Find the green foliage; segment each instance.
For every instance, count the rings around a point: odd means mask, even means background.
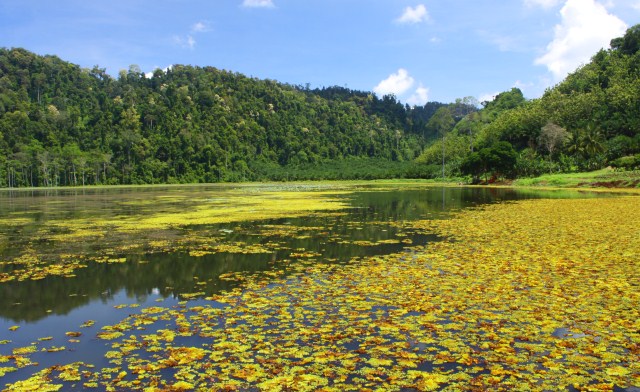
[[[636,170],[640,169],[640,154],[633,156],[629,156],[621,157],[611,162],[611,167],[627,170]]]
[[[618,158],[629,155],[636,151],[640,151],[640,133],[636,137],[632,138],[625,135],[620,135],[616,136],[611,139],[607,140],[606,145],[603,149],[606,151],[608,161],[612,161]]]
[[[543,147],[551,159],[555,152],[561,148],[571,139],[571,135],[562,127],[550,121],[542,128],[538,140],[539,144]]]
[[[638,188],[640,184],[640,170],[632,171],[616,170],[609,168],[589,172],[567,173],[543,174],[537,177],[522,178],[518,179],[512,183],[516,186],[542,186],[565,187],[575,188],[576,187],[599,187],[622,188]]]
[[[616,38],[611,41],[611,48],[627,55],[632,55],[636,53],[640,50],[640,24],[629,28],[624,36],[620,38]]]
[[[175,66],[166,71],[157,70],[148,77],[135,64],[114,79],[97,66],[90,70],[67,63],[54,56],[38,56],[23,49],[0,49],[0,163],[0,187],[106,184],[245,181],[279,179],[281,171],[313,168],[320,162],[348,160],[352,158],[369,159],[381,168],[414,159],[426,143],[424,126],[430,117],[425,108],[408,108],[389,95],[379,98],[372,94],[336,87],[312,90],[207,67]],[[341,172],[321,173],[313,171],[320,178],[338,177]],[[356,179],[371,176],[366,169],[359,173],[351,173]],[[328,171],[332,165],[320,165]]]
[[[473,152],[468,155],[460,165],[460,169],[462,173],[471,175],[477,180],[481,175],[491,175],[491,177],[499,177],[504,176],[510,178],[513,174],[515,165],[517,160],[517,154],[510,143],[502,141],[495,144],[489,147],[484,148],[477,152]]]
[[[517,87],[502,93],[478,110],[477,101],[468,97],[449,104],[431,102],[419,108],[401,104],[393,95],[382,96],[335,86],[316,89],[256,79],[210,67],[175,66],[166,71],[157,70],[147,77],[135,64],[114,79],[101,68],[83,69],[53,56],[38,56],[23,49],[0,49],[0,187],[113,184],[214,182],[305,179],[357,179],[403,177],[433,178],[436,164],[449,176],[465,172],[476,177],[485,174],[525,176],[599,169],[613,164],[617,159],[640,154],[640,24],[629,29],[625,36],[612,40],[611,49],[598,51],[592,59],[538,99],[527,101]],[[516,151],[512,167],[494,167],[490,152],[501,151],[504,141]]]
[[[316,180],[350,180],[365,179],[363,180],[408,178],[415,179],[434,179],[438,177],[441,170],[439,166],[410,161],[388,161],[383,159],[355,157],[339,160],[329,160],[311,164],[281,166],[276,164],[266,164],[253,168],[257,180],[287,181]]]
[[[463,154],[463,171],[476,176],[484,171],[478,169],[479,155],[471,156],[475,148],[488,148],[502,141],[510,142],[518,152],[514,169],[517,176],[530,176],[544,173],[569,172],[599,169],[613,163],[616,159],[640,153],[640,98],[640,24],[628,30],[624,37],[613,40],[611,50],[602,50],[595,54],[591,62],[581,67],[556,86],[546,91],[541,98],[529,101],[524,100],[520,91],[516,89],[498,95],[494,101],[483,103],[484,108],[459,122],[454,133],[450,137],[467,140],[469,147]],[[628,157],[618,163],[625,166]],[[546,159],[537,154],[543,154]]]
[[[498,114],[503,111],[513,109],[523,105],[526,101],[521,90],[514,87],[510,91],[506,91],[499,94],[495,97],[493,101],[487,102],[482,102],[482,104],[487,111],[493,113]]]

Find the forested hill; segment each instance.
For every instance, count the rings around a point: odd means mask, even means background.
[[[557,85],[549,89],[538,99],[526,100],[517,88],[498,95],[494,101],[485,104],[482,110],[472,113],[456,124],[451,117],[449,106],[441,108],[430,120],[446,137],[445,142],[448,174],[470,174],[477,179],[502,176],[517,177],[535,176],[546,173],[588,171],[609,166],[632,169],[640,167],[640,24],[627,30],[624,36],[612,40],[610,47],[595,53],[590,62],[582,66]],[[425,149],[418,161],[435,164],[442,161],[442,143],[433,143]]]
[[[23,49],[0,49],[0,187],[69,185],[231,181],[292,179],[297,171],[321,168],[308,178],[366,177],[366,173],[345,173],[344,168],[363,166],[376,167],[375,176],[398,175],[381,171],[386,166],[392,168],[414,159],[433,135],[425,125],[435,110],[444,104],[432,103],[413,109],[403,105],[392,96],[378,97],[372,94],[339,87],[315,89],[253,78],[211,67],[175,66],[166,71],[158,70],[148,77],[135,65],[114,78],[97,66],[92,69],[84,69],[53,56],[40,56]],[[407,170],[407,164],[398,170]]]
[[[0,187],[106,184],[226,182],[239,181],[317,179],[356,179],[413,177],[428,178],[469,174],[474,180],[533,176],[545,173],[585,171],[611,166],[640,169],[640,25],[636,25],[585,64],[539,98],[527,101],[517,88],[499,94],[493,102],[484,102],[482,110],[470,97],[448,104],[431,102],[421,107],[404,106],[392,96],[378,97],[371,93],[336,87],[313,89],[253,78],[211,67],[177,66],[145,76],[136,65],[114,78],[97,66],[86,70],[53,56],[40,56],[23,49],[0,49]]]

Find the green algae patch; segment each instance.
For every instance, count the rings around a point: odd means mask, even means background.
[[[123,232],[135,232],[147,230],[161,230],[196,225],[203,225],[291,217],[308,216],[316,212],[340,210],[349,207],[346,203],[336,198],[337,194],[345,194],[349,192],[304,191],[258,192],[251,195],[241,191],[227,193],[224,198],[215,198],[190,200],[186,203],[180,203],[181,199],[175,196],[170,198],[166,206],[160,197],[155,204],[148,200],[126,203],[131,207],[145,207],[142,214],[123,216],[84,219],[67,221],[57,221],[53,225],[68,231],[61,236],[70,237],[76,235],[82,237],[93,235],[102,236],[105,230]],[[175,203],[177,207],[171,207]]]
[[[217,242],[222,238],[209,236],[204,238],[190,232],[188,228],[210,225],[338,213],[350,205],[344,198],[350,191],[308,187],[289,190],[280,190],[276,187],[247,187],[229,189],[219,189],[208,191],[195,188],[184,191],[175,190],[171,193],[153,192],[140,193],[133,197],[129,195],[111,195],[109,199],[97,200],[112,207],[104,212],[94,204],[86,206],[73,219],[49,211],[48,207],[52,202],[44,203],[34,212],[23,211],[9,216],[0,223],[0,229],[12,230],[20,233],[20,242],[14,245],[19,252],[11,258],[0,259],[0,283],[13,281],[40,280],[50,276],[74,277],[77,269],[86,267],[89,262],[113,264],[128,262],[122,255],[126,253],[185,250],[195,256],[224,252],[247,253],[272,253],[278,245],[221,244]],[[6,247],[7,238],[0,233],[0,248]],[[47,244],[46,250],[34,248],[36,244]],[[87,244],[94,248],[89,257],[86,250]],[[41,215],[48,212],[50,216],[40,222]],[[93,213],[81,213],[90,209]],[[63,202],[53,201],[57,205]]]

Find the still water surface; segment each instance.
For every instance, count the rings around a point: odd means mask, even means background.
[[[267,272],[288,267],[297,262],[300,253],[318,263],[346,263],[357,258],[401,252],[409,244],[420,246],[439,239],[435,236],[403,228],[400,222],[427,219],[445,219],[453,211],[489,203],[530,198],[561,197],[593,197],[583,193],[518,191],[510,189],[438,187],[408,187],[359,185],[337,195],[350,206],[339,213],[248,222],[193,226],[137,233],[133,235],[107,235],[91,240],[62,241],[53,239],[41,229],[50,221],[121,216],[128,217],[167,211],[194,209],[200,203],[225,201],[226,205],[233,204],[228,192],[238,187],[206,186],[19,191],[0,191],[0,273],[9,273],[17,267],[11,261],[27,252],[35,253],[45,263],[58,263],[61,257],[90,258],[100,253],[127,260],[119,263],[86,263],[86,267],[74,271],[75,277],[49,276],[39,280],[8,281],[0,284],[0,342],[0,355],[10,355],[14,348],[27,346],[36,342],[40,351],[30,358],[39,364],[0,377],[0,387],[25,378],[39,369],[62,363],[81,361],[101,367],[109,365],[103,354],[108,350],[105,342],[94,337],[102,326],[114,324],[142,308],[159,304],[167,308],[178,304],[181,294],[199,292],[204,296],[239,287],[243,283],[220,279],[226,274],[236,272]],[[198,256],[190,255],[188,237],[210,238],[214,244],[238,244],[262,246],[269,252],[251,254],[220,252]],[[76,331],[88,320],[96,322],[93,326],[82,330],[83,337],[70,344],[65,332]],[[143,243],[161,239],[166,245],[160,250],[142,246],[127,248],[127,243]],[[272,189],[268,186],[244,187],[239,189],[260,196],[260,192]],[[46,348],[63,346],[64,352],[48,353]]]

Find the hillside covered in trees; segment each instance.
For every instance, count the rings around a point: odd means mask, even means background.
[[[443,153],[442,144],[444,139],[447,174],[469,174],[477,179],[490,176],[527,177],[546,173],[587,171],[601,168],[609,165],[622,168],[640,168],[640,24],[627,30],[625,36],[612,40],[610,49],[600,51],[593,56],[591,62],[579,68],[560,83],[547,91],[540,99],[526,100],[517,88],[498,95],[493,102],[484,103],[483,110],[469,114],[456,124],[449,107],[441,107],[431,120],[444,138],[425,149],[418,161],[428,163],[441,162]]]
[[[415,165],[411,161],[419,155],[429,137],[425,125],[434,109],[444,104],[431,103],[423,108],[407,108],[390,95],[379,98],[372,94],[336,87],[311,90],[307,87],[288,85],[269,80],[261,80],[218,69],[176,65],[167,71],[157,70],[151,75],[144,75],[136,65],[112,78],[102,68],[84,69],[53,56],[39,56],[22,49],[0,49],[0,187],[185,182],[207,182],[312,178],[343,178],[364,177],[363,168],[375,177],[403,175]]]
[[[640,26],[630,28],[625,36],[613,40],[609,50],[601,50],[586,64],[538,99],[526,100],[520,90],[514,88],[481,105],[469,97],[449,104],[430,102],[420,108],[403,105],[392,96],[378,97],[371,93],[336,87],[314,89],[254,78],[214,68],[178,65],[146,75],[135,65],[113,78],[101,68],[84,69],[53,56],[40,56],[23,49],[0,49],[0,187],[49,186],[62,185],[215,182],[267,180],[379,178],[400,177],[432,178],[442,176],[468,175],[477,180],[596,169],[608,165],[632,168],[640,165]]]

